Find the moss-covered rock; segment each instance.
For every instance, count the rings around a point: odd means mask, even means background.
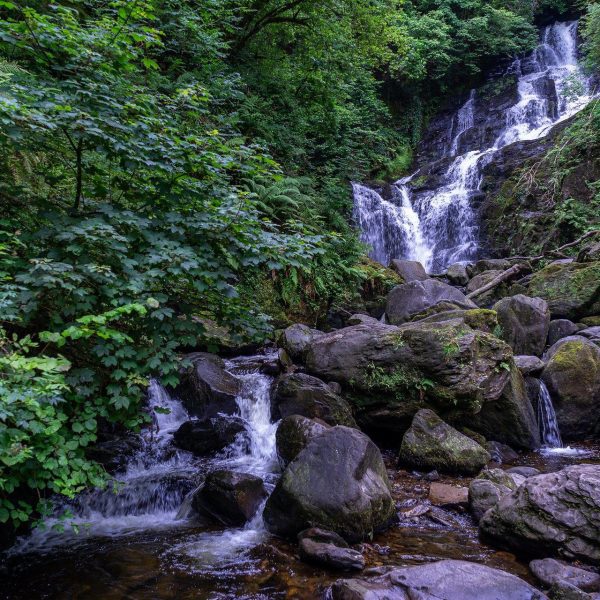
[[[298,415],[291,415],[282,419],[277,429],[276,436],[276,449],[280,464],[284,467],[294,460],[299,453],[305,448],[312,439],[323,433],[327,430],[327,426],[314,420]]]
[[[600,262],[580,263],[572,263],[554,263],[548,266],[534,274],[529,285],[529,294],[543,299],[547,301],[553,318],[564,318],[575,320],[600,314]]]

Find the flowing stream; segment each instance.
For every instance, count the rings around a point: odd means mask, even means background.
[[[473,199],[480,194],[484,167],[491,162],[498,151],[515,142],[542,138],[558,123],[578,112],[591,100],[590,83],[584,76],[578,63],[577,22],[558,22],[542,29],[538,47],[528,56],[514,60],[504,75],[516,77],[517,88],[512,105],[505,109],[501,118],[486,113],[486,101],[473,89],[466,102],[450,119],[439,145],[444,149],[439,160],[448,162],[437,184],[431,189],[419,190],[418,181],[422,175],[423,165],[410,177],[399,180],[385,193],[357,183],[353,183],[354,201],[354,218],[361,232],[361,239],[371,247],[370,257],[386,265],[395,257],[421,261],[428,271],[436,272],[455,262],[472,260],[477,257],[479,249],[479,227]]]
[[[541,379],[539,382],[538,407],[537,413],[540,430],[540,434],[542,445],[547,448],[562,448],[563,446],[556,415],[552,402],[550,394],[544,382]]]

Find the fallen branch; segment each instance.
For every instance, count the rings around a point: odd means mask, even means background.
[[[531,262],[537,262],[551,257],[556,258],[567,258],[563,253],[563,251],[578,245],[585,240],[600,234],[600,230],[593,230],[588,232],[577,239],[558,248],[544,252],[540,255],[532,257],[523,256],[511,257],[511,260],[525,260]]]
[[[496,287],[501,283],[516,276],[524,269],[525,265],[521,264],[517,264],[504,271],[486,284],[470,293],[465,296],[469,299],[472,299]]]

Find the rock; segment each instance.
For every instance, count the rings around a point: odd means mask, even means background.
[[[466,287],[466,292],[471,293],[479,289],[490,282],[502,273],[502,271],[496,270],[489,270],[476,275],[471,279]],[[499,290],[505,291],[506,284],[501,284],[501,285],[486,292],[476,297],[478,305],[486,305],[492,302],[503,295],[503,293],[497,296]]]
[[[99,463],[111,474],[118,472],[125,468],[128,462],[134,453],[140,450],[141,444],[140,437],[136,435],[116,435],[108,437],[105,436],[103,440],[87,449],[86,454],[87,458]]]
[[[550,320],[550,313],[546,301],[539,298],[533,298],[518,294],[518,295],[502,299],[493,306],[498,315],[498,321],[502,331],[500,337],[510,344],[516,355],[541,355],[544,349],[548,335]]]
[[[572,584],[565,582],[558,582],[553,585],[548,594],[551,600],[593,600],[593,596],[584,592]]]
[[[349,547],[345,540],[335,533],[316,528],[312,528],[302,532],[298,535],[299,545],[299,552],[301,560],[336,569],[349,570],[362,570],[365,565],[365,560],[361,553]]]
[[[524,375],[535,375],[540,373],[544,369],[545,363],[539,358],[535,356],[522,355],[518,355],[514,357],[515,363],[520,372]]]
[[[490,460],[490,456],[484,448],[443,421],[432,411],[428,409],[421,409],[415,416],[411,426],[404,436],[399,454],[399,459],[402,463],[421,470],[430,470],[435,469],[440,472],[449,473],[474,474],[480,471],[483,466]]]
[[[447,268],[446,276],[452,285],[466,286],[468,283],[470,278],[467,272],[467,268],[465,264],[461,263],[454,263]]]
[[[537,579],[545,586],[550,587],[555,584],[563,582],[571,584],[584,591],[589,592],[600,592],[600,574],[584,569],[550,558],[533,560],[529,565],[530,569]]]
[[[480,479],[475,479],[469,484],[468,494],[469,506],[472,514],[476,522],[479,522],[485,513],[497,504],[502,497],[511,493],[511,489],[488,480]]]
[[[330,589],[331,600],[547,600],[546,596],[521,579],[509,573],[471,562],[454,560],[444,560],[437,562],[398,568],[386,569],[382,574],[369,578],[342,579],[335,582]]]
[[[568,336],[559,340],[549,348],[545,351],[543,358],[546,363],[550,360],[563,345],[572,342],[580,342],[584,344],[588,343],[590,341],[582,335],[571,335],[573,336]]]
[[[507,473],[522,476],[526,478],[532,477],[541,474],[539,470],[533,467],[527,466],[517,466],[506,470]]]
[[[539,443],[537,423],[525,389],[523,378],[514,365],[510,349],[505,343],[491,335],[468,326],[464,318],[459,317],[438,323],[415,322],[396,327],[379,323],[375,325],[356,325],[323,335],[313,340],[306,352],[305,369],[324,379],[338,381],[348,390],[347,398],[356,408],[355,416],[362,428],[378,435],[389,435],[396,438],[408,428],[416,412],[423,407],[435,407],[442,417],[449,414],[457,424],[463,422],[480,433],[519,448],[535,448]]]
[[[466,506],[468,503],[468,488],[461,486],[457,486],[443,483],[433,482],[430,486],[429,494],[428,498],[432,505],[437,506]]]
[[[305,325],[301,324],[294,324],[284,330],[279,343],[287,352],[292,360],[302,361],[304,353],[311,341],[322,334],[319,330],[312,329]]]
[[[224,360],[213,354],[200,352],[187,355],[184,359],[192,364],[182,374],[180,383],[175,389],[175,396],[182,401],[190,415],[202,418],[213,417],[220,413],[225,414],[235,414],[238,410],[236,399],[241,390],[241,381],[226,370]]]
[[[345,425],[351,427],[356,427],[350,406],[344,399],[332,391],[331,387],[316,377],[302,373],[293,373],[280,376],[278,380],[272,399],[271,405],[272,415],[275,420],[295,414],[311,418],[317,418],[331,425]]]
[[[404,280],[407,283],[414,281],[422,281],[430,278],[426,272],[421,263],[417,261],[404,260],[400,259],[393,259],[391,262],[390,267],[400,275]]]
[[[263,515],[267,529],[273,533],[290,537],[309,527],[320,527],[337,533],[352,542],[368,538],[376,531],[385,527],[395,515],[395,508],[385,467],[379,450],[369,438],[355,429],[340,426],[336,426],[313,438],[309,443],[287,467],[268,500]]]
[[[579,335],[586,338],[592,340],[597,346],[600,341],[600,326],[595,326],[593,327],[589,327],[579,331]]]
[[[491,460],[500,464],[509,463],[517,459],[519,455],[509,446],[496,441],[490,441],[485,444],[485,448],[491,456]]]
[[[588,245],[581,249],[578,255],[577,254],[576,262],[581,263],[593,262],[600,261],[600,240]]]
[[[550,265],[534,274],[529,286],[530,295],[539,297],[547,301],[553,318],[562,318],[577,320],[581,318],[600,314],[600,262]]]
[[[577,339],[563,338],[547,353],[550,357],[541,377],[547,387],[553,402],[562,436],[567,439],[581,439],[591,435],[600,433],[600,348],[590,341],[583,338]]]
[[[386,309],[386,315],[389,323],[396,325],[410,321],[412,317],[424,311],[441,303],[445,303],[454,308],[477,308],[475,304],[466,298],[464,294],[457,289],[434,279],[428,279],[424,281],[414,281],[395,287],[388,295]]]
[[[569,466],[557,472],[530,477],[515,491],[501,499],[497,505],[485,514],[480,523],[480,529],[485,538],[529,556],[561,556],[593,563],[600,561],[600,465],[584,465]]]
[[[509,491],[514,491],[518,487],[515,483],[513,478],[514,474],[510,474],[503,470],[498,468],[493,468],[491,469],[485,469],[478,475],[476,479],[489,481],[497,485],[500,485],[509,489]]]
[[[481,259],[474,264],[469,266],[468,270],[472,278],[486,271],[496,271],[501,272],[506,270],[512,266],[510,261],[506,259]]]
[[[327,426],[302,416],[298,415],[291,415],[283,419],[279,425],[276,434],[276,443],[277,453],[281,464],[285,467],[306,447],[311,440],[327,430]]]
[[[240,417],[221,415],[212,418],[200,420],[185,421],[173,435],[174,444],[179,448],[200,456],[218,451],[233,443],[238,435],[245,431],[245,423]]]
[[[550,322],[547,343],[551,346],[561,339],[579,332],[579,327],[571,321],[567,319],[555,319]]]
[[[192,506],[197,511],[210,516],[227,525],[240,526],[252,519],[268,495],[261,478],[248,474],[225,470],[219,470],[210,473],[206,478],[204,485],[194,496],[192,500]]]
[[[579,320],[580,322],[578,323],[579,329],[590,327],[600,326],[600,315],[593,315],[595,316],[585,317]]]
[[[363,314],[354,314],[347,319],[346,324],[349,325],[355,325],[365,323],[363,324],[375,323],[380,320],[369,315]]]

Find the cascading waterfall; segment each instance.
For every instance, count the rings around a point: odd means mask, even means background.
[[[540,380],[539,382],[538,407],[537,414],[542,446],[548,448],[562,448],[563,446],[556,415],[549,392],[544,382]]]
[[[488,119],[478,98],[476,90],[471,91],[468,99],[452,118],[448,127],[440,161],[448,162],[439,184],[433,189],[421,191],[412,184],[419,180],[423,166],[409,178],[404,179],[391,186],[392,192],[385,199],[380,191],[354,183],[354,218],[361,232],[361,239],[372,248],[370,257],[386,265],[394,257],[421,261],[428,271],[438,271],[455,262],[477,259],[479,247],[479,229],[472,199],[478,195],[482,183],[484,167],[491,162],[498,151],[514,142],[538,139],[546,135],[554,125],[581,110],[591,99],[588,80],[583,76],[577,60],[577,22],[564,22],[551,25],[542,29],[539,46],[529,55],[515,60],[505,74],[517,77],[517,100],[504,114],[504,118],[493,122]]]

